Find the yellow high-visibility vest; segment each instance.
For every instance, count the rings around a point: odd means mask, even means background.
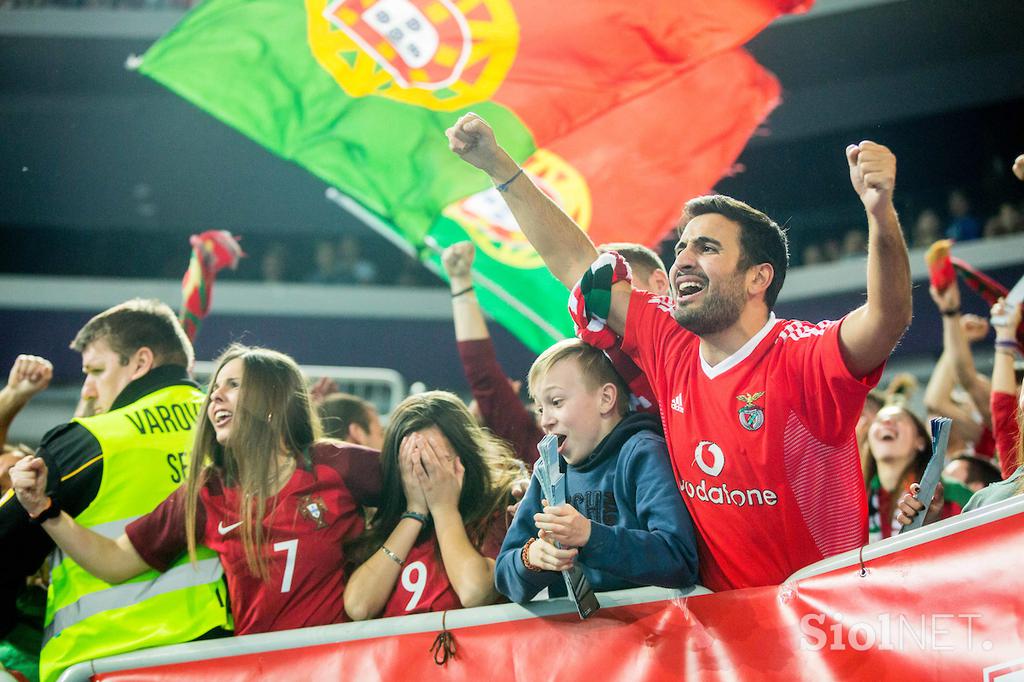
[[[51,682],[72,664],[144,648],[190,641],[217,627],[231,628],[221,565],[216,553],[201,547],[194,567],[185,555],[165,573],[151,570],[116,586],[95,578],[57,547],[51,556],[51,575],[40,664],[40,680]],[[185,481],[185,472],[203,394],[193,387],[178,385],[159,389],[130,404],[104,414],[75,420],[95,436],[101,447],[104,468],[96,497],[75,521],[109,538],[118,538],[131,521],[151,511]]]

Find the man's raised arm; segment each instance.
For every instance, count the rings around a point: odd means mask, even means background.
[[[450,149],[468,163],[487,173],[498,188],[524,234],[537,251],[553,275],[570,290],[599,254],[586,235],[564,211],[535,185],[525,173],[521,173],[518,164],[499,146],[489,125],[477,115],[470,113],[461,117],[447,132]]]
[[[912,313],[910,268],[907,249],[892,200],[896,173],[896,158],[887,147],[866,140],[858,145],[850,145],[846,151],[852,183],[866,209],[868,224],[867,302],[848,316],[839,333],[844,358],[852,374],[858,377],[865,376],[885,361],[909,325]]]

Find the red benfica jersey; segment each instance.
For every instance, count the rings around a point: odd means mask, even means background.
[[[214,480],[201,491],[197,517],[198,541],[218,553],[225,571],[237,635],[329,624],[346,621],[342,599],[345,584],[343,544],[362,533],[364,525],[359,507],[379,505],[380,476],[378,452],[357,446],[320,443],[312,451],[313,466],[308,472],[300,465],[282,490],[267,501],[264,521],[264,554],[268,561],[269,581],[263,581],[248,571],[239,530],[239,491],[234,488],[225,488]],[[148,564],[162,571],[186,550],[184,525],[185,499],[183,486],[149,514],[135,521],[126,530],[134,547]]]
[[[812,323],[776,319],[774,315],[744,347],[712,368],[699,356],[699,338],[678,325],[672,316],[672,300],[636,290],[631,296],[622,348],[633,357],[651,380],[658,402],[678,486],[697,529],[702,584],[715,591],[780,583],[795,571],[828,556],[858,547],[866,542],[866,500],[854,432],[867,392],[878,382],[882,366],[861,380],[851,376],[839,352],[838,333],[841,322]]]
[[[447,576],[440,554],[435,533],[431,529],[412,549],[406,559],[394,589],[380,617],[402,616],[411,614],[462,608],[461,603]],[[501,546],[506,530],[504,522],[504,511],[494,516],[480,552],[485,557],[495,559]]]

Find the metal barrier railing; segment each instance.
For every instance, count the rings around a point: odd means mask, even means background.
[[[84,682],[94,675],[108,672],[275,651],[389,636],[448,630],[573,613],[577,610],[570,599],[560,598],[520,604],[504,604],[357,622],[189,643],[149,649],[76,664],[65,671],[57,682]],[[694,586],[686,590],[645,587],[597,594],[601,606],[606,608],[712,594],[705,587]]]
[[[937,522],[907,533],[891,537],[865,546],[860,550],[851,550],[825,559],[797,571],[790,576],[786,582],[796,581],[840,569],[860,565],[861,561],[866,564],[872,560],[941,538],[957,534],[988,523],[1024,512],[1024,495],[1018,495],[1007,500]]]

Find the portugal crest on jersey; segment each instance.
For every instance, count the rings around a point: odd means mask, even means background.
[[[327,508],[320,496],[315,497],[308,495],[300,499],[299,508],[301,515],[306,519],[314,521],[318,530],[327,527],[325,517]]]
[[[765,395],[764,391],[752,394],[741,394],[736,398],[746,404],[738,410],[739,423],[748,431],[755,431],[761,428],[765,422],[763,407],[753,404]]]

